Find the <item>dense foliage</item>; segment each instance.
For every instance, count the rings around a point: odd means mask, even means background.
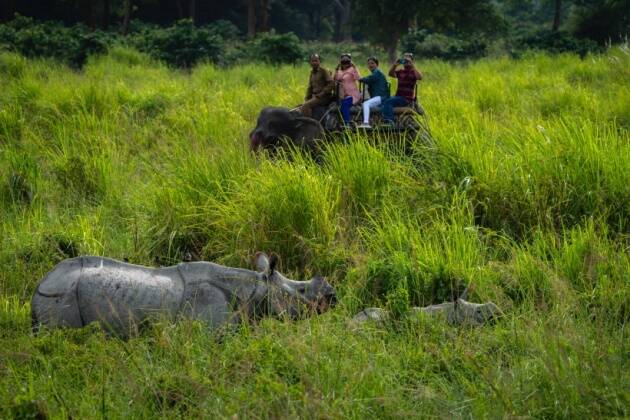
[[[189,20],[182,20],[165,28],[136,21],[132,22],[128,36],[121,36],[118,32],[92,31],[82,25],[68,27],[56,22],[40,22],[21,16],[5,24],[0,24],[0,49],[7,49],[31,58],[40,57],[56,58],[78,68],[84,65],[89,55],[102,54],[115,45],[132,46],[172,66],[189,68],[202,60],[224,65],[246,62],[264,62],[274,64],[305,62],[310,51],[318,51],[334,61],[340,52],[354,52],[358,47],[360,52],[370,56],[383,50],[378,47],[348,43],[325,44],[319,43],[304,43],[294,34],[263,33],[251,40],[243,40],[235,26],[227,21],[217,21],[206,26],[195,25]],[[594,41],[578,39],[565,32],[542,31],[518,37],[494,40],[481,36],[446,35],[425,30],[412,30],[403,36],[399,46],[395,40],[393,45],[401,51],[409,51],[422,58],[437,58],[447,60],[475,59],[488,55],[493,46],[496,53],[503,53],[518,56],[531,49],[555,53],[574,52],[583,57],[590,52],[595,52],[600,49]]]
[[[462,39],[455,37],[451,37],[437,33],[430,33],[425,30],[411,31],[401,39],[401,51],[410,52],[421,58],[436,58],[446,60],[456,60],[480,58],[487,54],[487,44],[485,40],[477,37],[471,37],[467,39]]]
[[[419,92],[437,148],[415,141],[406,155],[395,136],[370,138],[354,132],[327,145],[319,164],[298,152],[275,160],[249,154],[247,135],[263,105],[293,105],[301,100],[309,70],[307,66],[240,65],[226,71],[206,62],[180,72],[132,49],[113,46],[107,55],[91,58],[80,73],[49,59],[28,59],[14,53],[0,52],[0,267],[0,417],[145,418],[160,417],[330,417],[334,418],[469,417],[623,418],[628,416],[630,287],[629,231],[630,227],[630,51],[619,47],[583,60],[576,55],[529,54],[520,59],[483,59],[465,64],[419,60],[425,78]],[[104,336],[97,328],[30,333],[30,298],[38,280],[62,258],[83,254],[104,255],[146,265],[175,264],[187,256],[245,268],[256,250],[275,251],[281,256],[281,271],[296,279],[320,272],[339,289],[340,305],[326,314],[297,322],[270,319],[218,336],[194,321],[161,322],[126,341]],[[401,318],[411,305],[435,303],[450,298],[455,288],[470,285],[470,301],[495,301],[506,315],[495,324],[480,328],[454,328],[422,318],[356,329],[347,321],[364,306],[385,306]]]
[[[513,54],[518,54],[528,50],[534,50],[547,51],[553,53],[573,52],[577,54],[581,57],[585,56],[589,53],[595,52],[599,50],[597,43],[591,40],[585,39],[579,39],[572,36],[565,32],[542,31],[537,33],[515,40],[514,45]]]
[[[76,67],[82,66],[89,55],[103,53],[113,41],[113,35],[100,31],[90,32],[85,26],[79,25],[67,27],[57,22],[37,22],[30,18],[18,16],[7,24],[0,25],[0,47],[16,51],[28,57],[54,57]]]
[[[214,34],[212,30],[204,27],[196,27],[191,20],[182,20],[167,28],[145,27],[135,33],[130,41],[140,50],[147,52],[155,58],[175,66],[188,68],[202,60],[217,61],[223,53],[224,41],[222,37]]]
[[[292,33],[285,34],[265,33],[248,42],[243,42],[235,26],[226,21],[220,21],[204,26],[196,26],[189,20],[182,20],[169,27],[164,28],[136,21],[132,25],[129,36],[122,36],[116,32],[89,31],[87,27],[80,25],[66,27],[57,22],[39,22],[32,19],[20,16],[8,23],[0,25],[0,47],[32,58],[39,57],[55,58],[76,67],[81,67],[90,55],[103,53],[115,45],[127,45],[132,46],[156,59],[176,67],[188,68],[200,61],[208,61],[221,64],[231,64],[237,61],[258,61],[276,64],[291,63],[305,60],[306,52],[299,39]]]

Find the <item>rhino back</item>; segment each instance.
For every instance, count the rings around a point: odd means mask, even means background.
[[[267,288],[261,283],[261,274],[251,270],[227,267],[209,262],[191,262],[178,265],[179,270],[186,284],[182,306],[183,315],[205,321],[212,329],[227,323],[237,323],[243,317],[249,316],[253,313],[256,303],[261,300]]]
[[[207,262],[192,262],[188,263],[181,263],[177,267],[185,281],[188,288],[192,289],[198,285],[204,283],[209,284],[222,291],[228,301],[235,299],[239,301],[245,301],[251,297],[256,289],[258,283],[261,279],[261,274],[254,271],[245,269],[228,267],[213,263]]]
[[[157,269],[134,265],[99,257],[83,257],[83,268],[77,291],[79,310],[85,325],[97,320],[105,328],[114,331],[123,333],[127,332],[137,324],[153,317],[164,316],[171,317],[177,314],[181,304],[184,287],[184,282],[178,272],[177,267],[172,267]]]

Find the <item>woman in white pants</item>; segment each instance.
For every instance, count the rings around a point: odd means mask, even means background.
[[[381,102],[390,97],[389,88],[385,76],[378,67],[379,63],[378,59],[374,57],[368,57],[367,64],[371,73],[370,75],[359,80],[368,86],[368,91],[370,95],[370,99],[363,102],[363,123],[358,127],[367,128],[371,128],[369,123],[370,109],[380,106]]]

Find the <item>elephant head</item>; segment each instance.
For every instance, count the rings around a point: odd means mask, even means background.
[[[310,118],[304,117],[299,113],[286,108],[276,107],[267,107],[262,109],[257,120],[257,124],[250,134],[250,150],[257,151],[260,149],[271,149],[282,146],[288,142],[298,147],[313,151],[317,140],[323,138],[323,129],[317,120]]]

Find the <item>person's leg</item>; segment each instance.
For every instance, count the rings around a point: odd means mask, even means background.
[[[345,123],[350,123],[351,118],[350,115],[350,109],[352,105],[353,98],[350,96],[346,96],[341,102],[341,113]]]
[[[393,110],[393,101],[395,97],[391,97],[382,102],[382,118],[383,122],[388,123],[393,123],[393,117],[394,119]]]
[[[394,123],[394,114],[393,107],[407,106],[409,102],[403,97],[397,96],[393,96],[383,102],[382,109],[383,121],[390,123]]]
[[[312,117],[312,112],[315,107],[326,104],[326,100],[314,97],[312,97],[312,98],[308,100],[300,106],[300,111],[304,117]]]
[[[316,100],[316,98],[311,98],[303,103],[300,107],[300,111],[304,117],[311,117],[312,113],[312,108],[314,107],[314,103]]]
[[[375,97],[371,98],[363,103],[363,124],[368,125],[369,123],[370,109],[379,106],[381,103],[381,99],[380,95]]]

